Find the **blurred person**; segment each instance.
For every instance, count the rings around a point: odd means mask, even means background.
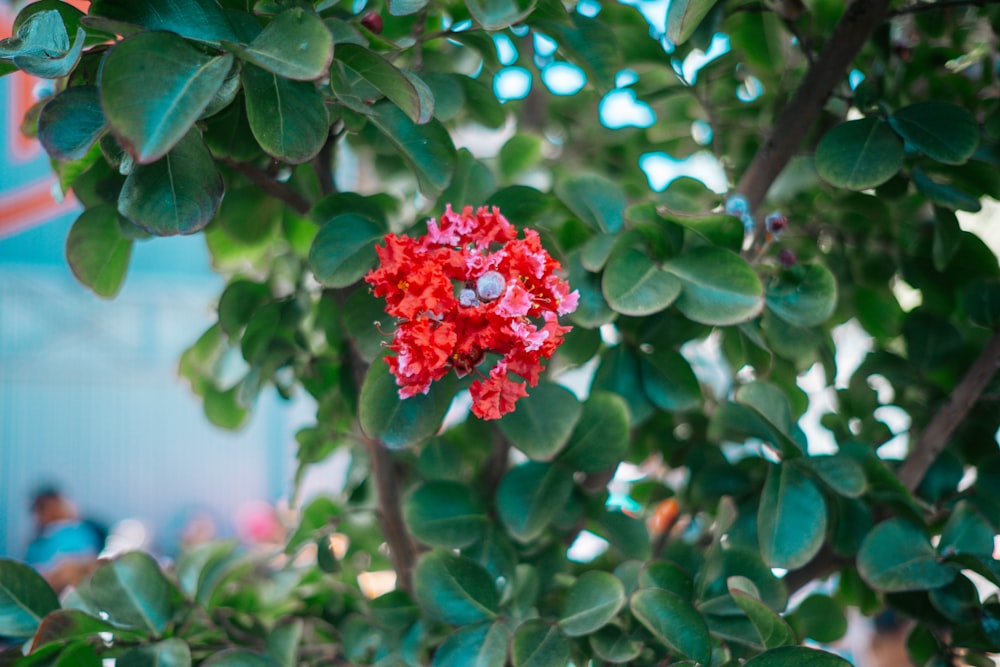
[[[25,562],[39,571],[57,593],[72,585],[76,585],[96,567],[98,557],[103,547],[108,532],[98,523],[81,517],[73,502],[55,487],[43,487],[32,496],[31,509],[35,522],[36,532],[26,551]]]

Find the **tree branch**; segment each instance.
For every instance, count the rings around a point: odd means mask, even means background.
[[[1000,365],[1000,330],[998,330],[980,353],[959,383],[955,387],[945,403],[923,430],[916,444],[910,452],[898,472],[898,478],[908,490],[913,491],[919,484],[934,461],[944,448],[951,435],[980,397]]]
[[[308,199],[287,185],[271,177],[267,172],[252,164],[223,158],[222,162],[246,176],[252,182],[270,195],[286,203],[299,214],[307,214],[312,207]]]
[[[736,190],[747,198],[752,211],[761,204],[773,182],[798,150],[802,141],[819,116],[826,101],[834,89],[843,79],[848,67],[874,30],[884,19],[891,0],[854,0],[847,8],[815,62],[809,69],[788,105],[779,118],[771,134],[758,150],[737,186]],[[763,239],[764,229],[758,229],[759,241]]]

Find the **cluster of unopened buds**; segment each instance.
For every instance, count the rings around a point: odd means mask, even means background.
[[[725,212],[729,215],[739,218],[743,224],[745,234],[752,237],[756,228],[756,221],[750,209],[748,200],[742,194],[734,194],[726,199],[725,206]],[[789,222],[787,217],[779,211],[773,211],[766,216],[764,221],[765,240],[767,244],[778,240],[782,234],[788,227]],[[779,253],[778,257],[781,264],[787,268],[795,264],[797,259],[793,250],[784,247]]]
[[[474,372],[489,354],[500,356],[486,375],[481,374],[470,386],[473,413],[482,419],[496,419],[512,411],[517,400],[527,394],[527,387],[538,383],[544,360],[550,358],[571,327],[558,324],[558,317],[575,311],[579,296],[560,275],[563,267],[542,246],[538,233],[528,228],[520,239],[516,228],[496,209],[466,207],[458,213],[448,205],[440,220],[428,220],[428,233],[418,238],[390,233],[385,238],[385,245],[376,248],[381,263],[364,277],[373,287],[374,294],[386,300],[386,312],[397,321],[392,341],[388,346],[396,354],[385,357],[403,399],[428,392],[432,383],[454,369],[459,378]]]

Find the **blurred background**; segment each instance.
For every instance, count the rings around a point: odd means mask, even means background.
[[[0,78],[0,420],[0,557],[22,558],[35,531],[30,505],[35,494],[46,487],[59,489],[83,515],[111,529],[127,518],[126,532],[156,554],[174,556],[185,530],[220,536],[238,536],[252,530],[256,517],[288,495],[293,468],[294,431],[314,417],[314,407],[302,400],[289,403],[266,391],[249,424],[239,433],[226,432],[207,423],[199,401],[177,375],[178,356],[214,321],[213,309],[223,281],[211,271],[203,237],[159,239],[154,243],[136,243],[125,287],[113,301],[100,300],[74,279],[65,260],[64,241],[78,209],[73,201],[60,202],[47,157],[36,141],[25,139],[18,129],[22,117],[52,82],[34,80],[18,73]],[[9,35],[15,11],[0,2],[0,37]],[[314,475],[322,487],[324,472]]]

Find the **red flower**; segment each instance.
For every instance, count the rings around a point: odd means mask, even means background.
[[[497,208],[464,209],[458,214],[448,205],[440,220],[429,220],[427,234],[417,239],[389,233],[385,238],[386,245],[376,248],[381,264],[364,276],[376,295],[386,299],[386,312],[398,320],[390,348],[397,354],[385,358],[397,382],[401,399],[429,391],[430,385],[452,369],[461,377],[474,371],[488,354],[501,355],[492,369],[471,384],[472,412],[483,419],[496,419],[513,410],[517,400],[527,394],[526,386],[535,386],[544,367],[542,361],[551,357],[571,327],[558,325],[557,316],[575,311],[579,297],[559,275],[563,268],[542,246],[537,231],[525,230],[523,239]]]

